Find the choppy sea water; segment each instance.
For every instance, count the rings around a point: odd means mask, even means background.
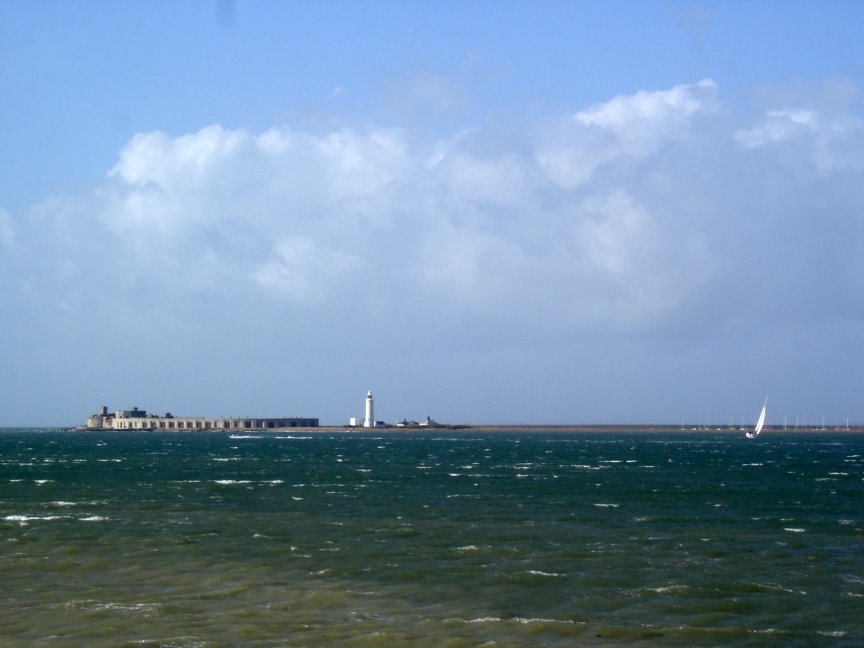
[[[864,645],[864,434],[767,434],[754,441],[728,433],[519,434],[437,433],[332,434],[96,433],[0,430],[0,644],[7,646],[321,646],[342,642],[360,646],[857,646]]]

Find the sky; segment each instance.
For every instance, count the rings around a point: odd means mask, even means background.
[[[216,1],[0,0],[0,426],[77,425],[102,405],[189,416],[306,416],[337,426],[363,414],[365,391],[374,390],[377,418],[390,422],[431,417],[445,423],[590,423],[753,424],[767,395],[769,425],[864,423],[864,53],[864,3],[852,2],[515,1]]]

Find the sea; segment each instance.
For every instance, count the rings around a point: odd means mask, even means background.
[[[176,647],[377,646],[864,646],[864,434],[766,432],[753,441],[736,432],[532,432],[424,431],[216,433],[98,432],[0,429],[0,646]]]

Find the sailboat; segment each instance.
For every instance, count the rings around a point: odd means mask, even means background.
[[[765,421],[766,416],[767,396],[764,402],[758,419],[755,427],[752,432],[748,431],[746,432],[745,436],[750,439],[756,438],[760,433],[763,428]]]

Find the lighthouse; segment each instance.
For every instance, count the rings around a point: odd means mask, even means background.
[[[372,391],[369,390],[366,397],[365,406],[365,414],[363,426],[366,427],[375,427],[374,410],[374,401]]]

